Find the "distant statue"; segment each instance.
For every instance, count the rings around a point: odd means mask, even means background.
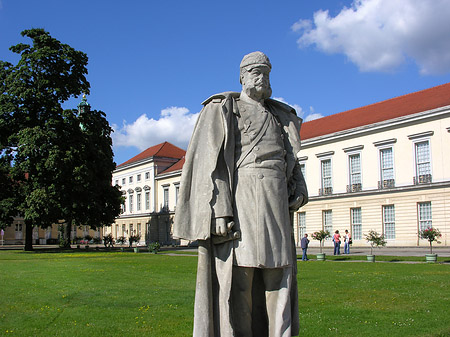
[[[241,93],[227,92],[212,96],[204,102],[187,151],[185,164],[183,168],[174,226],[174,237],[199,241],[199,251],[194,320],[194,337],[258,336],[283,337],[298,335],[299,325],[296,253],[293,232],[293,213],[308,201],[307,189],[297,158],[300,147],[300,120],[292,107],[270,98],[272,92],[269,80],[271,64],[267,56],[259,51],[245,55],[240,65]]]

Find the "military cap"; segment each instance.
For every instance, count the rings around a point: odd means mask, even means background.
[[[240,67],[241,69],[248,66],[255,65],[263,65],[268,66],[271,70],[271,64],[268,57],[263,53],[259,51],[257,51],[248,54],[244,56],[241,62]]]

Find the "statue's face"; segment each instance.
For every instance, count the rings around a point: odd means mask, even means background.
[[[259,66],[255,66],[247,69],[247,71],[243,71],[241,78],[242,86],[244,92],[250,97],[257,100],[269,98],[271,96],[272,92],[269,79],[270,69],[268,66],[263,65]]]

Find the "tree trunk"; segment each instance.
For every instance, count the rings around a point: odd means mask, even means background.
[[[33,230],[32,222],[28,220],[26,220],[25,223],[25,240],[24,251],[32,251],[33,249],[33,244],[32,240]]]
[[[71,246],[71,241],[70,239],[72,227],[72,221],[70,220],[65,223],[64,226],[64,248],[70,248]]]

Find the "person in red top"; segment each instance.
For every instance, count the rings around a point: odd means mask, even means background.
[[[334,236],[333,234],[334,250],[334,255],[340,255],[340,243],[341,243],[340,239],[341,237],[338,230],[336,230]]]

